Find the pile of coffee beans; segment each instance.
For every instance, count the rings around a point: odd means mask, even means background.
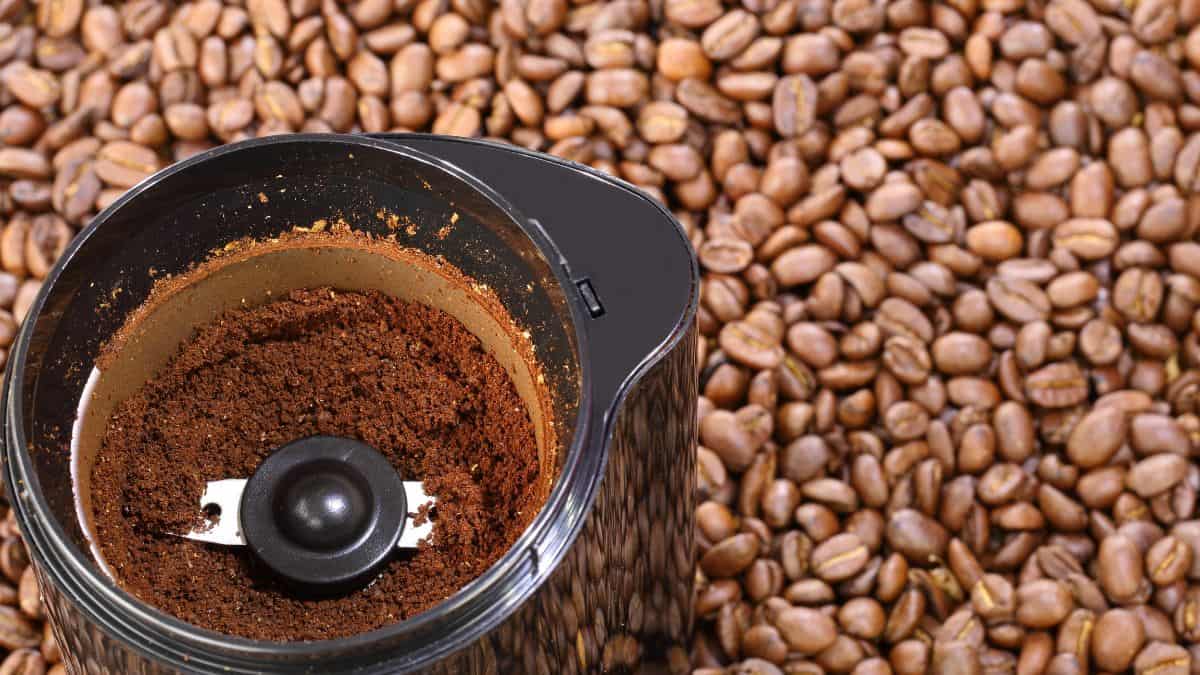
[[[0,517],[0,647],[4,655],[0,657],[0,675],[66,675],[59,648],[44,614],[37,581],[12,512],[5,506]]]
[[[415,130],[498,138],[572,159],[620,176],[669,204],[687,228],[702,264],[697,630],[691,653],[696,674],[1133,672],[1160,675],[1200,672],[1200,469],[1200,195],[1200,0],[356,0],[134,1],[0,0],[0,347],[7,346],[47,270],[77,228],[137,181],[167,164],[227,141],[285,132]],[[43,639],[30,617],[3,609],[0,645],[30,651]],[[53,661],[52,650],[15,652],[26,662]]]

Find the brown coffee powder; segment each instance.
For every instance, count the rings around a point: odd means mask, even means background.
[[[460,322],[440,310],[401,301],[377,292],[345,292],[320,288],[296,291],[264,306],[230,311],[201,328],[157,376],[115,410],[93,469],[95,532],[101,552],[122,586],[143,600],[190,623],[224,633],[269,640],[312,640],[350,635],[406,619],[447,598],[490,566],[509,548],[536,512],[539,467],[533,428],[526,409],[504,369]],[[190,541],[168,534],[188,530],[198,522],[199,497],[206,481],[249,476],[271,451],[290,441],[317,434],[357,438],[384,453],[406,480],[421,480],[437,501],[433,538],[416,551],[401,551],[371,586],[337,597],[308,599],[281,585],[244,547],[223,547]]]

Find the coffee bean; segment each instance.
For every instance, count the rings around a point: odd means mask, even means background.
[[[1084,356],[1094,365],[1102,366],[1111,364],[1118,359],[1122,351],[1122,337],[1120,331],[1112,324],[1102,320],[1094,319],[1086,323],[1080,333],[1079,342],[1079,347]]]
[[[1064,585],[1057,581],[1045,579],[1022,583],[1017,589],[1016,595],[1017,599],[1016,619],[1021,625],[1035,629],[1044,629],[1054,627],[1066,618],[1073,606],[1072,598]]]
[[[1054,244],[1064,248],[1080,258],[1091,260],[1102,258],[1113,253],[1119,240],[1114,226],[1108,221],[1097,218],[1076,218],[1062,223],[1054,229]]]
[[[978,372],[987,366],[992,356],[990,347],[985,340],[973,334],[964,332],[952,332],[935,340],[932,346],[932,357],[939,371],[952,375],[960,375]]]
[[[12,96],[22,103],[34,109],[47,107],[57,102],[63,91],[60,82],[49,72],[31,67],[26,63],[19,61],[5,68],[0,79]]]
[[[700,564],[705,573],[713,577],[731,577],[746,569],[753,561],[759,550],[759,541],[756,535],[745,533],[735,535],[713,546],[700,560]]]
[[[1097,578],[1108,597],[1115,602],[1124,602],[1133,598],[1142,583],[1143,563],[1142,556],[1131,539],[1122,535],[1116,534],[1106,537],[1100,544],[1097,562]]]
[[[744,270],[752,261],[754,253],[753,248],[747,242],[736,239],[729,238],[725,239],[711,239],[702,244],[698,252],[701,263],[707,269],[716,272],[731,274]]]
[[[34,619],[44,619],[38,582],[32,567],[28,567],[22,575],[18,589],[19,607],[23,614]]]
[[[51,173],[51,167],[45,156],[37,151],[20,148],[7,148],[0,148],[0,176],[11,178],[40,179],[48,178]]]
[[[754,436],[741,423],[733,413],[710,415],[701,423],[700,435],[702,443],[718,454],[725,464],[735,471],[742,471],[748,468],[760,444],[756,442]]]
[[[1116,672],[1125,670],[1132,662],[1144,643],[1145,637],[1143,625],[1136,615],[1126,609],[1111,609],[1099,615],[1094,626],[1091,644],[1092,655],[1097,666],[1105,670]]]
[[[26,648],[13,650],[0,664],[0,675],[45,675],[47,668],[46,659],[37,650]]]
[[[988,299],[994,308],[1008,318],[1021,323],[1045,319],[1049,316],[1051,305],[1049,299],[1041,289],[1031,282],[1020,279],[995,278],[988,282],[986,290]]]
[[[97,176],[106,184],[117,187],[130,187],[160,168],[159,159],[152,150],[128,141],[113,141],[101,147],[93,168]]]
[[[896,182],[884,185],[870,195],[865,205],[867,214],[872,220],[881,221],[897,220],[909,213],[915,211],[922,202],[922,194],[916,186],[908,183]]]
[[[1112,302],[1114,307],[1131,321],[1144,322],[1153,321],[1160,309],[1164,291],[1162,281],[1157,273],[1140,268],[1132,268],[1122,273],[1114,285]]]
[[[67,221],[78,224],[82,224],[84,217],[94,210],[102,185],[93,168],[92,162],[87,160],[77,160],[63,167],[57,175],[52,190],[51,198],[53,206]]]
[[[1184,675],[1190,672],[1192,659],[1188,651],[1182,647],[1164,642],[1158,641],[1149,643],[1142,649],[1134,660],[1133,669],[1137,675]]]
[[[1082,418],[1072,431],[1067,443],[1067,453],[1073,463],[1085,469],[1105,465],[1125,442],[1128,431],[1127,417],[1124,411],[1113,407],[1097,408]]]
[[[11,607],[0,606],[0,647],[9,650],[14,650],[37,647],[41,641],[41,630],[34,625],[30,620]]]
[[[1167,536],[1154,543],[1146,552],[1145,561],[1145,567],[1148,578],[1158,586],[1166,586],[1174,583],[1184,578],[1192,566],[1194,552],[1191,547],[1177,537]]]
[[[912,509],[902,509],[894,514],[888,524],[886,531],[887,540],[890,546],[907,557],[910,561],[917,562],[928,560],[932,556],[941,556],[949,539],[947,533],[941,524]]]
[[[792,607],[781,611],[775,617],[773,622],[790,649],[802,654],[809,655],[817,654],[833,644],[837,638],[836,624],[828,616],[815,610],[802,607]]]
[[[783,286],[793,286],[812,282],[824,273],[833,269],[836,259],[828,249],[819,245],[808,245],[792,249],[777,258],[771,265],[771,271]]]
[[[1005,221],[987,221],[971,227],[966,233],[966,242],[969,250],[990,261],[1003,261],[1014,257],[1020,254],[1023,244],[1023,239],[1019,230],[1013,225]]]
[[[1161,493],[1170,488],[1182,479],[1188,465],[1187,460],[1178,454],[1163,453],[1148,457],[1134,464],[1126,478],[1126,482],[1128,487],[1142,497],[1150,497]]]
[[[818,545],[811,554],[810,568],[816,576],[827,582],[835,582],[850,578],[862,570],[871,554],[855,534],[841,534],[833,537]]]
[[[773,119],[775,128],[781,135],[794,137],[801,135],[811,127],[816,119],[818,100],[818,93],[816,85],[806,74],[796,74],[781,78],[775,86],[773,100]]]

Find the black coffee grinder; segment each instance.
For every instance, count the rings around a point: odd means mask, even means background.
[[[488,673],[687,672],[686,640],[691,628],[698,269],[683,231],[662,206],[625,183],[580,165],[496,143],[421,135],[352,136],[296,135],[259,139],[216,149],[172,166],[132,189],[85,228],[49,274],[12,350],[4,385],[4,475],[67,664],[72,673]],[[537,426],[539,457],[547,479],[545,505],[509,552],[456,595],[412,619],[352,637],[301,643],[256,641],[203,630],[158,611],[117,588],[89,550],[86,480],[104,422],[116,401],[136,390],[197,326],[233,305],[266,301],[271,293],[315,285],[383,290],[440,307],[466,324],[509,371]],[[382,251],[324,244],[243,256],[165,302],[127,335],[119,358],[96,377],[99,351],[146,301],[158,277],[182,274],[238,239],[265,240],[338,213],[351,228],[443,260],[492,292],[532,346],[547,381],[534,383],[517,365],[516,349],[470,296]],[[398,231],[376,208],[402,215],[413,227]],[[336,455],[343,443],[303,452]]]

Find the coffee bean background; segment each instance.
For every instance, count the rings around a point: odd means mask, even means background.
[[[46,620],[37,582],[12,512],[5,506],[0,524],[0,649],[4,655],[0,659],[0,675],[66,675],[58,645]]]
[[[345,5],[330,0],[138,0],[112,5],[86,0],[0,0],[0,347],[7,348],[50,266],[80,226],[145,175],[220,143],[273,133],[405,130],[497,138],[578,161],[626,179],[672,208],[694,242],[702,268],[697,624],[689,667],[698,675],[1133,672],[1160,675],[1200,672],[1200,312],[1200,0],[360,0]],[[0,646],[11,651],[0,673],[61,672],[12,519],[0,525]]]

